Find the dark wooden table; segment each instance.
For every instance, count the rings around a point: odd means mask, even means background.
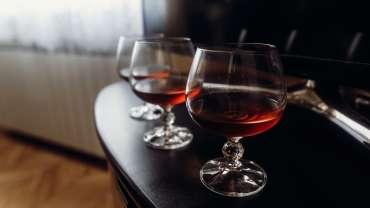
[[[134,96],[127,83],[119,82],[106,87],[98,94],[95,105],[95,119],[97,130],[110,165],[116,186],[122,201],[129,207],[156,207],[165,208],[216,207],[319,207],[370,207],[370,151],[357,143],[345,132],[327,120],[307,110],[292,106],[288,106],[282,120],[277,126],[265,133],[243,141],[246,152],[244,156],[260,164],[266,171],[268,175],[268,182],[263,192],[258,196],[250,199],[242,198],[229,198],[218,195],[206,189],[199,180],[199,171],[201,167],[207,160],[221,156],[221,148],[226,139],[201,129],[193,123],[188,114],[184,105],[175,107],[176,123],[190,128],[194,134],[194,139],[191,145],[181,150],[171,151],[161,151],[148,148],[142,140],[143,133],[154,126],[156,122],[144,122],[131,119],[128,114],[130,107],[141,104],[140,100]]]

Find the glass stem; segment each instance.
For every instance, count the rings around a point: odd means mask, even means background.
[[[171,129],[175,120],[175,116],[174,115],[171,111],[172,110],[172,106],[166,106],[164,109],[163,118],[164,124],[165,142],[170,140],[171,134]]]
[[[237,168],[241,166],[241,162],[239,160],[243,157],[244,151],[244,149],[242,145],[239,141],[241,138],[242,137],[230,137],[226,143],[224,145],[222,149],[223,154],[225,159],[226,159],[226,166],[229,168]]]

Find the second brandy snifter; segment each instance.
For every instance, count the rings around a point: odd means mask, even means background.
[[[192,60],[194,53],[194,48],[190,38],[160,38],[162,39],[142,40],[136,41],[133,52],[131,63],[132,73],[131,71],[130,81],[132,88],[136,95],[147,102],[159,105],[164,109],[163,118],[164,124],[149,131],[144,134],[144,141],[151,147],[158,149],[175,149],[183,147],[187,145],[192,141],[193,135],[187,128],[173,125],[175,117],[171,110],[174,106],[185,102],[185,91],[186,83]],[[144,73],[155,75],[150,77],[143,77],[137,76]]]
[[[218,194],[235,197],[251,196],[261,191],[266,184],[267,178],[265,171],[256,163],[242,158],[244,150],[240,140],[244,137],[250,137],[264,132],[279,122],[286,105],[286,86],[282,71],[282,67],[277,50],[274,46],[266,44],[227,44],[221,47],[211,48],[198,48],[193,61],[187,84],[186,93],[187,97],[186,102],[188,110],[193,120],[200,126],[218,134],[225,136],[228,140],[222,148],[223,157],[210,160],[202,167],[200,174],[201,182],[209,189]]]
[[[132,57],[132,53],[134,45],[137,40],[153,39],[158,38],[162,38],[164,34],[154,34],[146,37],[138,36],[121,36],[118,43],[116,55],[116,69],[120,77],[129,82],[129,77],[131,73],[132,69],[130,66],[130,62]],[[141,120],[147,120],[147,121],[159,119],[163,113],[163,109],[159,106],[155,105],[145,102],[145,103],[139,106],[132,107],[130,110],[130,117]],[[142,76],[150,76],[150,74],[142,74]]]

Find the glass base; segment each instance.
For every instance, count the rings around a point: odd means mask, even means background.
[[[169,132],[166,139],[166,137],[164,127],[164,126],[154,128],[154,129],[149,131],[144,134],[144,140],[148,146],[149,146],[156,149],[169,150],[181,148],[186,146],[192,142],[193,136],[191,132],[186,128],[184,127],[172,126],[169,130]]]
[[[255,195],[261,191],[264,187],[267,181],[267,176],[264,170],[258,165],[251,161],[240,159],[236,167],[230,165],[228,161],[224,158],[218,158],[209,161],[203,166],[200,172],[200,178],[202,183],[209,189],[214,192],[225,196],[236,197],[246,197]]]
[[[132,107],[130,110],[130,117],[135,119],[142,120],[148,120],[148,121],[160,119],[164,111],[161,107],[156,105],[150,104],[144,104],[140,106]]]

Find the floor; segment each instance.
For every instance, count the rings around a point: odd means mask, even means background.
[[[110,186],[110,180],[108,172],[104,167],[91,164],[77,159],[28,142],[23,142],[6,134],[0,132],[0,208],[85,208],[104,208],[113,207],[113,201]]]

